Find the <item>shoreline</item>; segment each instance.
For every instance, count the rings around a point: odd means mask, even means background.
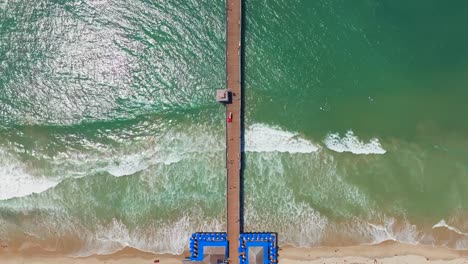
[[[290,246],[280,246],[279,257],[279,263],[292,264],[292,263],[311,264],[354,263],[356,264],[379,263],[395,264],[404,263],[444,263],[457,264],[468,263],[468,250],[455,250],[443,247],[434,246],[412,245],[391,241],[387,241],[376,245],[364,245],[344,247],[328,247],[298,248]],[[38,264],[44,264],[48,263],[55,264],[63,263],[68,264],[79,264],[83,263],[96,264],[101,263],[128,264],[133,264],[154,263],[154,260],[159,260],[159,263],[180,264],[183,259],[190,255],[186,250],[182,255],[160,254],[156,254],[144,252],[130,248],[126,248],[116,253],[109,255],[98,255],[86,257],[80,257],[74,258],[49,252],[35,250],[31,250],[27,252],[15,252],[9,251],[6,247],[0,250],[0,258],[3,264],[29,263]]]

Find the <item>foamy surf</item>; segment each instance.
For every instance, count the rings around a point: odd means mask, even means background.
[[[156,254],[182,254],[187,247],[188,238],[194,232],[198,230],[210,230],[216,232],[220,232],[225,228],[223,223],[216,219],[206,219],[202,220],[197,217],[192,217],[185,215],[169,223],[155,223],[134,228],[130,228],[121,220],[113,218],[111,222],[105,225],[98,224],[96,231],[87,230],[82,240],[85,244],[77,251],[68,255],[72,257],[87,257],[93,255],[106,255],[115,253],[127,247],[133,248],[145,252],[150,252]]]
[[[220,135],[225,135],[218,132],[206,133],[210,128],[202,127],[189,127],[185,130],[190,132],[181,132],[171,129],[154,138],[149,137],[145,140],[152,143],[145,142],[135,149],[132,147],[130,151],[123,149],[121,153],[111,155],[107,161],[108,165],[101,170],[117,177],[131,175],[138,172],[146,170],[152,166],[159,164],[169,165],[198,156],[202,153],[205,155],[222,151],[224,150],[223,146],[224,140]],[[105,151],[112,153],[112,150]]]
[[[185,160],[190,160],[204,152],[204,156],[223,151],[224,140],[222,131],[206,132],[206,127],[195,126],[186,128],[190,133],[173,129],[168,129],[156,135],[149,135],[131,144],[115,144],[110,147],[91,141],[85,141],[79,142],[85,150],[70,149],[59,153],[52,157],[38,151],[36,155],[41,158],[41,166],[29,170],[27,166],[13,154],[12,150],[0,150],[0,200],[27,196],[36,193],[41,193],[56,186],[65,179],[86,177],[100,173],[107,173],[116,177],[128,176],[148,170],[153,166],[162,164],[167,166]],[[118,142],[119,138],[112,134],[107,135],[109,141]]]
[[[364,226],[365,233],[370,236],[371,244],[377,244],[381,243],[385,241],[395,241],[408,244],[415,244],[419,243],[420,235],[417,229],[416,225],[411,224],[408,222],[397,223],[395,219],[391,218],[385,220],[384,223],[380,224],[367,223],[367,226]]]
[[[27,172],[23,165],[12,157],[7,156],[4,152],[0,151],[0,200],[3,200],[30,195],[34,193],[40,193],[49,189],[57,185],[59,181],[54,179],[50,179],[46,177],[33,175]]]
[[[3,200],[30,195],[36,193],[40,193],[45,191],[51,188],[56,186],[59,182],[50,180],[44,177],[40,177],[24,174],[20,171],[12,174],[5,174],[2,172],[0,172],[2,175],[0,176],[2,183],[0,186],[0,200]]]
[[[272,127],[262,124],[255,124],[247,128],[245,137],[246,151],[253,152],[278,152],[301,153],[310,153],[315,152],[320,148],[309,141],[301,137],[298,133],[286,131],[276,127]]]
[[[103,171],[108,173],[116,177],[127,176],[146,170],[150,167],[159,164],[169,165],[178,162],[182,160],[185,153],[159,153],[158,151],[146,150],[142,151],[142,153],[136,154],[132,154],[124,155],[115,158],[115,160],[108,161],[109,165],[98,171]]]
[[[456,233],[460,235],[467,236],[468,236],[468,233],[466,233],[455,227],[448,225],[444,219],[443,219],[440,221],[432,227],[432,229],[441,228],[445,228]]]
[[[361,140],[356,136],[355,136],[353,131],[349,130],[342,138],[338,133],[329,134],[324,141],[324,144],[330,149],[337,152],[341,153],[346,152],[350,152],[354,154],[385,154],[386,150],[382,146],[380,142],[377,138],[373,138],[367,143]]]

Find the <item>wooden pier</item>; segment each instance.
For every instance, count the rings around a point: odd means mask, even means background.
[[[243,170],[242,166],[244,133],[242,95],[242,61],[243,56],[242,41],[242,0],[226,0],[226,89],[216,90],[216,100],[225,105],[226,143],[226,174],[227,178],[226,195],[226,202],[227,232],[201,232],[193,233],[190,239],[190,257],[184,260],[183,263],[220,263],[241,264],[249,263],[250,256],[255,258],[255,263],[278,264],[278,234],[274,232],[256,232],[244,233],[243,226]],[[263,252],[261,256],[251,252],[250,248],[260,248]],[[214,247],[221,251],[215,254],[211,251]],[[210,248],[209,253],[204,250]]]
[[[226,0],[226,80],[227,88],[231,94],[231,102],[226,105],[226,157],[227,179],[227,236],[229,251],[229,264],[239,264],[239,241],[240,235],[243,230],[242,201],[241,163],[242,155],[241,145],[243,124],[242,115],[241,59],[242,53],[241,47],[242,23],[242,0]],[[227,119],[231,114],[232,120]]]

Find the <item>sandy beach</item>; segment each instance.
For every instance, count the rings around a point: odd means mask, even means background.
[[[296,248],[289,246],[283,246],[280,250],[280,263],[289,264],[295,263],[308,264],[335,264],[342,263],[365,264],[370,263],[393,264],[412,263],[410,264],[429,263],[446,263],[455,264],[468,263],[468,251],[458,251],[440,247],[409,245],[391,242],[386,242],[378,245],[347,247]],[[181,263],[181,260],[188,256],[187,252],[181,255],[171,255],[169,254],[157,255],[142,252],[130,249],[126,249],[112,255],[104,256],[94,256],[82,258],[73,258],[65,256],[60,256],[53,253],[29,252],[13,252],[7,248],[3,248],[0,252],[0,264],[21,264],[25,263],[32,264],[82,264],[80,263],[93,264],[103,263],[110,264],[150,264],[157,260],[161,263]]]

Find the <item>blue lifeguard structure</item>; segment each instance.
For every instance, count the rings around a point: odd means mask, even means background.
[[[278,248],[277,233],[252,232],[254,233],[243,233],[240,235],[239,242],[240,246],[238,250],[239,254],[239,263],[244,264],[274,264],[278,263]],[[185,262],[198,263],[203,263],[214,264],[225,263],[229,256],[228,247],[227,234],[224,232],[201,232],[192,234],[190,241],[190,256]]]
[[[228,247],[227,234],[224,232],[203,232],[191,234],[190,242],[190,255],[189,260],[193,262],[207,262],[207,256],[211,258],[209,255],[218,255],[221,259],[220,260],[222,261],[227,258],[228,254]],[[210,248],[217,248],[217,254],[213,251],[209,252]]]
[[[240,239],[240,246],[239,250],[240,256],[239,256],[241,264],[256,264],[260,263],[269,264],[276,264],[278,261],[278,248],[277,233],[242,233]],[[254,251],[256,248],[257,252]]]

